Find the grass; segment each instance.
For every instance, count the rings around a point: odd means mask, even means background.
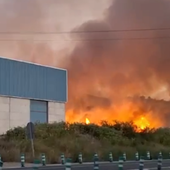
[[[81,152],[83,155],[83,161],[92,161],[93,156],[96,151],[99,156],[100,160],[108,160],[109,152],[112,152],[114,160],[117,160],[119,156],[121,156],[125,151],[127,155],[127,159],[135,159],[135,152],[139,151],[140,155],[146,156],[146,152],[150,151],[153,158],[156,158],[160,150],[165,158],[169,157],[170,145],[170,129],[166,128],[158,129],[145,129],[141,132],[136,132],[136,128],[132,122],[123,123],[121,122],[116,122],[111,125],[104,122],[100,126],[93,124],[86,125],[77,123],[71,124],[60,122],[62,123],[46,124],[35,124],[35,138],[34,143],[36,158],[40,158],[41,153],[45,153],[46,157],[48,163],[59,163],[61,153],[65,153],[65,157],[71,157],[74,162],[76,162],[78,158],[78,154]],[[26,162],[32,162],[32,157],[31,142],[27,138],[25,134],[25,128],[17,127],[17,128],[10,130],[5,134],[1,136],[0,141],[0,154],[2,157],[4,162],[20,162],[20,154],[24,153],[26,157]]]

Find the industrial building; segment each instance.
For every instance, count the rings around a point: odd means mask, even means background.
[[[0,57],[0,134],[4,133],[8,130],[20,126],[26,126],[27,123],[31,121],[32,122],[49,123],[56,122],[65,121],[65,104],[67,101],[67,70],[45,66],[40,65],[27,62],[19,61],[2,57]]]

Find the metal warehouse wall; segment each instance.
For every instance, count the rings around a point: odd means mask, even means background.
[[[36,99],[51,100],[61,102],[66,102],[67,100],[67,71],[48,67],[45,67],[29,63],[12,60],[3,58],[0,58],[0,95],[10,96],[21,97],[25,98]]]

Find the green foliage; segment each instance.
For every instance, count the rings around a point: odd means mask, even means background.
[[[127,158],[134,159],[135,152],[138,151],[142,154],[146,154],[147,149],[154,155],[151,156],[156,157],[157,153],[161,151],[167,156],[170,149],[170,128],[152,129],[147,128],[140,132],[137,132],[137,127],[131,122],[114,122],[113,124],[109,124],[106,122],[101,122],[101,126],[93,124],[89,124],[89,125],[77,123],[71,124],[63,122],[59,123],[49,124],[35,124],[35,138],[34,143],[35,147],[36,157],[39,157],[41,153],[45,153],[47,158],[47,162],[54,163],[59,162],[61,153],[65,153],[66,156],[70,156],[75,161],[77,161],[78,153],[83,152],[83,161],[91,161],[93,156],[94,152],[98,153],[101,159],[106,160],[109,152],[112,151],[115,160],[124,152],[127,152]],[[8,131],[0,139],[0,151],[4,161],[19,161],[20,153],[26,153],[26,160],[30,162],[32,160],[31,145],[30,141],[26,137],[26,128],[18,127]]]

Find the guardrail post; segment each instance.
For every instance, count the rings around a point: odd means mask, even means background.
[[[94,155],[94,159],[93,157],[94,161],[94,162],[99,160],[98,154],[96,152]]]
[[[65,157],[63,153],[61,155],[61,164],[63,164],[64,166],[65,162]]]
[[[113,162],[113,156],[111,151],[109,154],[109,162]]]
[[[98,156],[99,155],[95,156],[94,157],[94,170],[99,170],[99,163],[98,160],[99,162]]]
[[[79,155],[78,159],[80,164],[82,164],[83,160],[82,159],[82,153],[79,153]]]
[[[3,161],[1,159],[0,161],[0,170],[2,170],[3,165]]]
[[[126,153],[123,153],[123,160],[126,161]]]
[[[138,161],[139,159],[139,153],[137,151],[135,154],[135,160]]]
[[[23,154],[20,155],[21,167],[25,167],[25,155]]]
[[[162,168],[162,156],[160,154],[158,157],[158,165],[157,170],[161,170]]]
[[[46,166],[46,157],[44,153],[41,155],[41,158],[42,166]]]
[[[150,160],[150,153],[151,152],[147,151],[147,160]]]
[[[71,170],[71,163],[72,161],[69,157],[67,160],[66,158],[65,169],[66,170]]]
[[[124,158],[123,157],[119,157],[118,168],[118,170],[123,170],[123,166]]]
[[[143,156],[141,156],[139,162],[139,170],[143,170],[144,168],[144,160]]]
[[[162,157],[162,152],[159,152],[159,156]]]
[[[37,170],[39,168],[40,160],[36,159],[38,160],[34,160],[34,165],[33,169]]]

